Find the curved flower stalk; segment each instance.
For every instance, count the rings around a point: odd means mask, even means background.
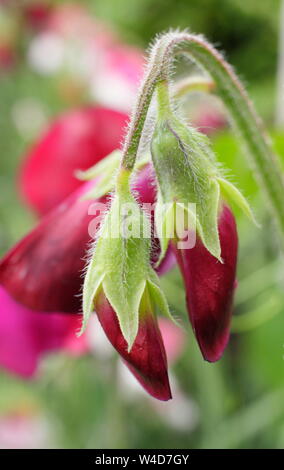
[[[145,75],[141,85],[124,146],[123,167],[132,169],[136,158],[140,140],[149,107],[157,85],[161,82],[169,83],[171,66],[176,54],[186,54],[211,76],[216,85],[216,90],[222,99],[229,112],[233,124],[247,152],[249,162],[262,191],[267,197],[271,213],[279,228],[281,240],[284,240],[284,211],[283,198],[284,180],[279,161],[274,153],[261,121],[255,110],[242,85],[231,67],[217,50],[200,35],[191,34],[186,31],[177,33],[173,31],[162,35],[157,39],[151,51]]]
[[[127,119],[125,114],[106,108],[90,106],[73,111],[68,112],[55,120],[46,132],[33,146],[24,160],[19,176],[21,193],[26,201],[35,211],[41,215],[45,214],[60,203],[81,185],[81,181],[75,177],[75,170],[85,170],[94,165],[119,146]]]

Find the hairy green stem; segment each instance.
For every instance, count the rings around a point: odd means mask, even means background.
[[[272,149],[271,143],[255,110],[247,94],[232,68],[217,50],[200,36],[184,32],[169,32],[159,37],[153,47],[150,55],[148,64],[130,123],[123,150],[122,167],[131,170],[134,166],[148,110],[157,84],[162,81],[169,81],[171,68],[176,54],[185,54],[210,74],[216,85],[217,92],[224,102],[229,112],[234,126],[247,152],[251,166],[257,178],[261,188],[266,194],[273,215],[277,221],[284,241],[284,179],[279,162]]]

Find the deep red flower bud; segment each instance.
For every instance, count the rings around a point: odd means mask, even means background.
[[[35,144],[24,161],[20,175],[20,181],[21,193],[28,204],[40,214],[44,214],[60,203],[70,194],[82,184],[75,176],[75,170],[85,170],[92,166],[114,150],[119,147],[127,117],[125,114],[109,109],[98,107],[87,107],[82,109],[67,113],[55,120],[45,134]]]
[[[138,333],[130,352],[127,351],[127,344],[122,334],[116,314],[107,299],[103,291],[101,289],[96,298],[94,305],[99,320],[110,342],[118,352],[125,362],[127,366],[139,382],[146,390],[149,394],[158,399],[165,401],[171,399],[171,394],[167,370],[167,362],[165,350],[161,334],[155,317],[148,309],[140,313],[139,326]]]
[[[42,311],[48,311],[79,312],[81,303],[79,296],[82,281],[81,277],[85,264],[84,258],[90,238],[88,231],[88,225],[93,217],[88,214],[88,208],[93,202],[79,199],[85,191],[81,187],[64,202],[44,217],[35,228],[8,252],[0,264],[0,282],[15,299],[30,309]]]
[[[178,249],[174,243],[175,254],[183,276],[186,292],[187,304],[190,320],[202,353],[206,360],[213,362],[221,357],[229,338],[229,332],[232,309],[232,304],[235,285],[238,241],[235,220],[233,215],[228,207],[224,206],[219,217],[219,235],[220,239],[222,263],[209,253],[198,237],[195,247],[191,249]]]

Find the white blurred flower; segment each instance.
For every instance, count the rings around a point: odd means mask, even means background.
[[[101,326],[98,319],[94,313],[89,320],[88,327],[86,331],[86,340],[90,349],[94,356],[99,357],[102,359],[108,359],[116,354],[116,352],[107,338],[102,327]]]
[[[7,415],[0,417],[0,449],[34,449],[47,448],[49,441],[49,433],[48,424],[44,418],[40,416],[27,415],[23,414],[7,414]]]
[[[39,73],[43,75],[51,75],[55,73],[59,70],[63,63],[64,55],[64,42],[62,38],[58,35],[54,33],[50,32],[45,32],[40,34],[33,39],[32,40],[28,49],[28,61],[32,68]]]
[[[93,79],[90,82],[90,92],[91,98],[98,101],[105,106],[124,112],[128,112],[131,107],[133,100],[135,96],[135,90],[131,90],[129,84],[121,76],[114,74],[106,74],[94,73]]]

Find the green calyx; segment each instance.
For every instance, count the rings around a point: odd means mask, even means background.
[[[94,179],[94,185],[83,197],[84,200],[93,199],[98,199],[102,197],[108,193],[113,190],[115,183],[115,175],[119,166],[121,155],[121,150],[115,150],[102,160],[92,167],[85,171],[77,171],[75,175],[79,179],[83,181],[89,181]]]
[[[84,282],[83,293],[83,324],[81,332],[85,329],[88,319],[94,308],[94,301],[98,290],[102,288],[108,300],[115,311],[120,325],[121,330],[130,350],[138,333],[140,309],[140,304],[146,288],[151,292],[156,291],[151,297],[155,305],[159,305],[161,310],[169,315],[167,304],[159,285],[159,281],[150,264],[151,226],[147,216],[138,205],[129,188],[129,171],[120,170],[117,180],[117,190],[102,224],[99,235],[92,250]]]
[[[114,190],[115,186],[115,177],[119,169],[122,152],[119,150],[115,150],[96,164],[85,171],[78,170],[75,174],[77,178],[83,181],[89,181],[94,180],[94,185],[81,199],[88,200],[99,199]],[[150,154],[144,154],[135,165],[136,171],[143,168],[150,160]]]
[[[160,261],[165,254],[169,240],[173,238],[179,238],[179,223],[180,217],[176,214],[183,209],[188,230],[196,232],[209,252],[221,262],[221,250],[218,229],[218,221],[222,197],[239,206],[249,217],[254,218],[247,202],[237,188],[221,176],[213,152],[210,147],[208,138],[192,128],[179,121],[173,113],[168,112],[161,117],[156,126],[151,145],[152,159],[158,180],[159,194],[155,215],[156,226],[162,249]]]

